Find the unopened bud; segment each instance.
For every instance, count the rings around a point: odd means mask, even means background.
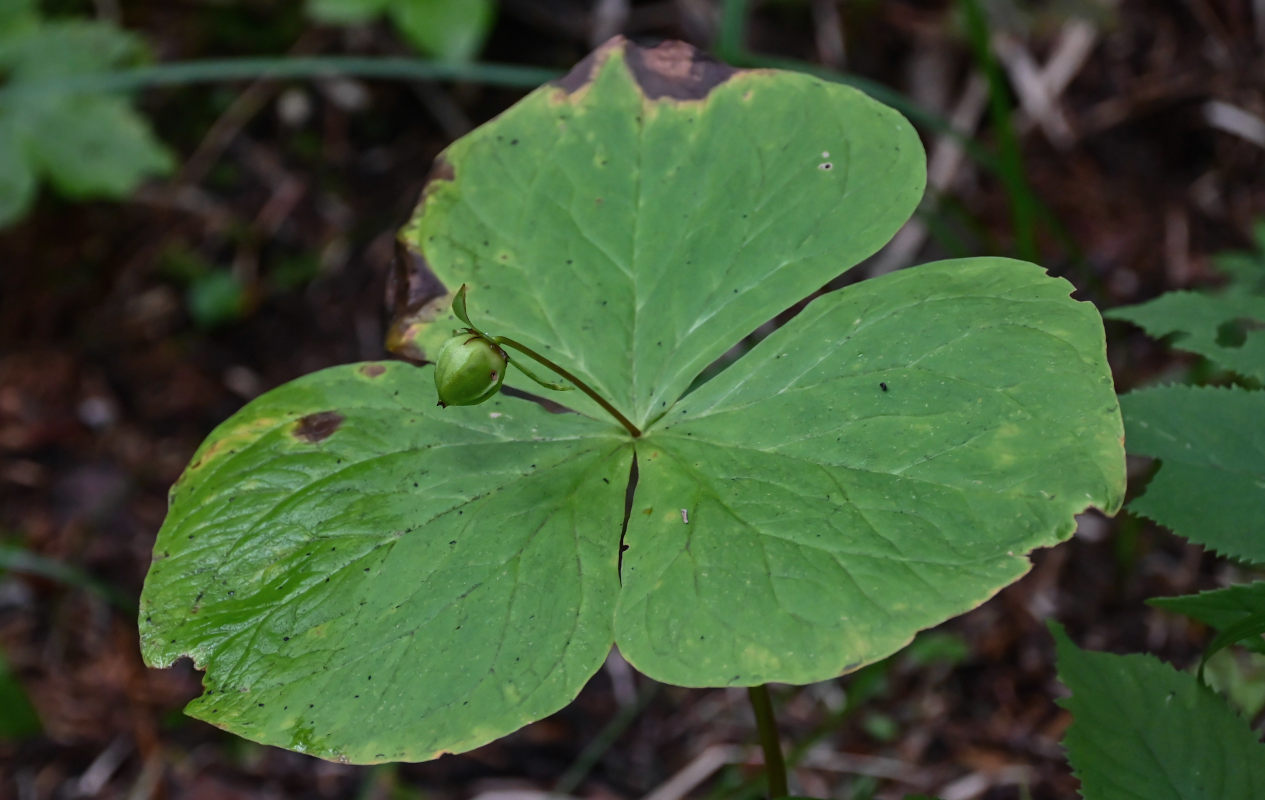
[[[504,381],[507,359],[505,352],[494,343],[476,333],[464,332],[449,339],[441,346],[436,360],[435,377],[440,406],[459,405],[474,405],[484,402],[496,394]]]

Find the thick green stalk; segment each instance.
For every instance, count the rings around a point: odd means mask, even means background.
[[[763,749],[769,794],[770,799],[780,798],[788,795],[787,773],[778,735],[769,693],[766,684],[747,688],[755,716],[761,745]]]

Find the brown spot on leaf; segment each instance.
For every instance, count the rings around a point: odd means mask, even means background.
[[[427,194],[436,190],[438,181],[453,181],[455,177],[455,170],[442,152],[435,158],[423,184],[422,198],[425,198]]]
[[[424,256],[408,243],[397,239],[395,262],[388,277],[386,302],[391,311],[391,316],[386,345],[388,350],[411,361],[421,362],[426,360],[426,355],[415,343],[418,330],[437,317],[440,311],[447,307],[449,293],[445,285],[435,276]]]
[[[344,415],[334,411],[324,411],[304,416],[299,419],[293,433],[297,439],[310,443],[315,443],[325,440],[337,430],[345,419]]]
[[[702,100],[717,86],[723,83],[739,71],[720,62],[686,43],[678,41],[666,41],[654,47],[644,48],[629,44],[625,47],[625,55],[630,71],[648,99],[654,100],[666,97],[678,100]]]
[[[616,36],[604,43],[581,61],[566,75],[552,84],[571,94],[589,84],[600,67],[614,51],[622,51],[627,65],[634,79],[648,99],[702,100],[715,88],[739,71],[684,42],[671,40],[651,46],[643,46],[633,43],[623,36]]]
[[[385,373],[386,369],[384,365],[376,363],[369,364],[366,364],[359,368],[360,373],[369,378],[375,378]]]

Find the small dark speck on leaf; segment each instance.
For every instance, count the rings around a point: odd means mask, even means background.
[[[884,382],[880,382],[879,384],[880,388],[883,392],[887,392],[888,391],[888,387],[886,383]]]
[[[286,636],[284,638],[283,636],[283,641],[289,641],[290,639],[290,637]]]
[[[515,138],[510,141],[511,146],[516,146],[519,142],[520,141],[516,138]]]

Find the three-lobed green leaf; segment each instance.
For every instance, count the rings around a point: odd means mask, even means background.
[[[904,119],[852,90],[796,74],[732,71],[675,42],[646,50],[614,39],[558,85],[543,88],[447,151],[404,239],[447,286],[470,284],[469,317],[491,335],[510,335],[573,369],[645,432],[636,439],[577,391],[552,396],[582,413],[551,414],[529,400],[503,395],[484,405],[436,409],[430,367],[372,363],[335,368],[290,383],[256,400],[210,435],[175,489],[142,598],[142,645],[148,663],[164,666],[187,654],[206,672],[207,691],[189,712],[253,739],[348,761],[417,760],[474,747],[560,708],[578,692],[614,644],[649,677],[690,686],[820,681],[892,653],[920,630],[980,603],[1027,570],[1026,551],[1068,537],[1080,510],[1119,507],[1124,480],[1121,428],[1098,314],[1033,264],[989,258],[944,262],[874,279],[816,299],[786,325],[691,392],[696,376],[752,330],[879,247],[914,209],[924,179],[921,147]],[[449,317],[406,321],[424,347],[460,327]],[[639,476],[624,508],[634,458]]]

